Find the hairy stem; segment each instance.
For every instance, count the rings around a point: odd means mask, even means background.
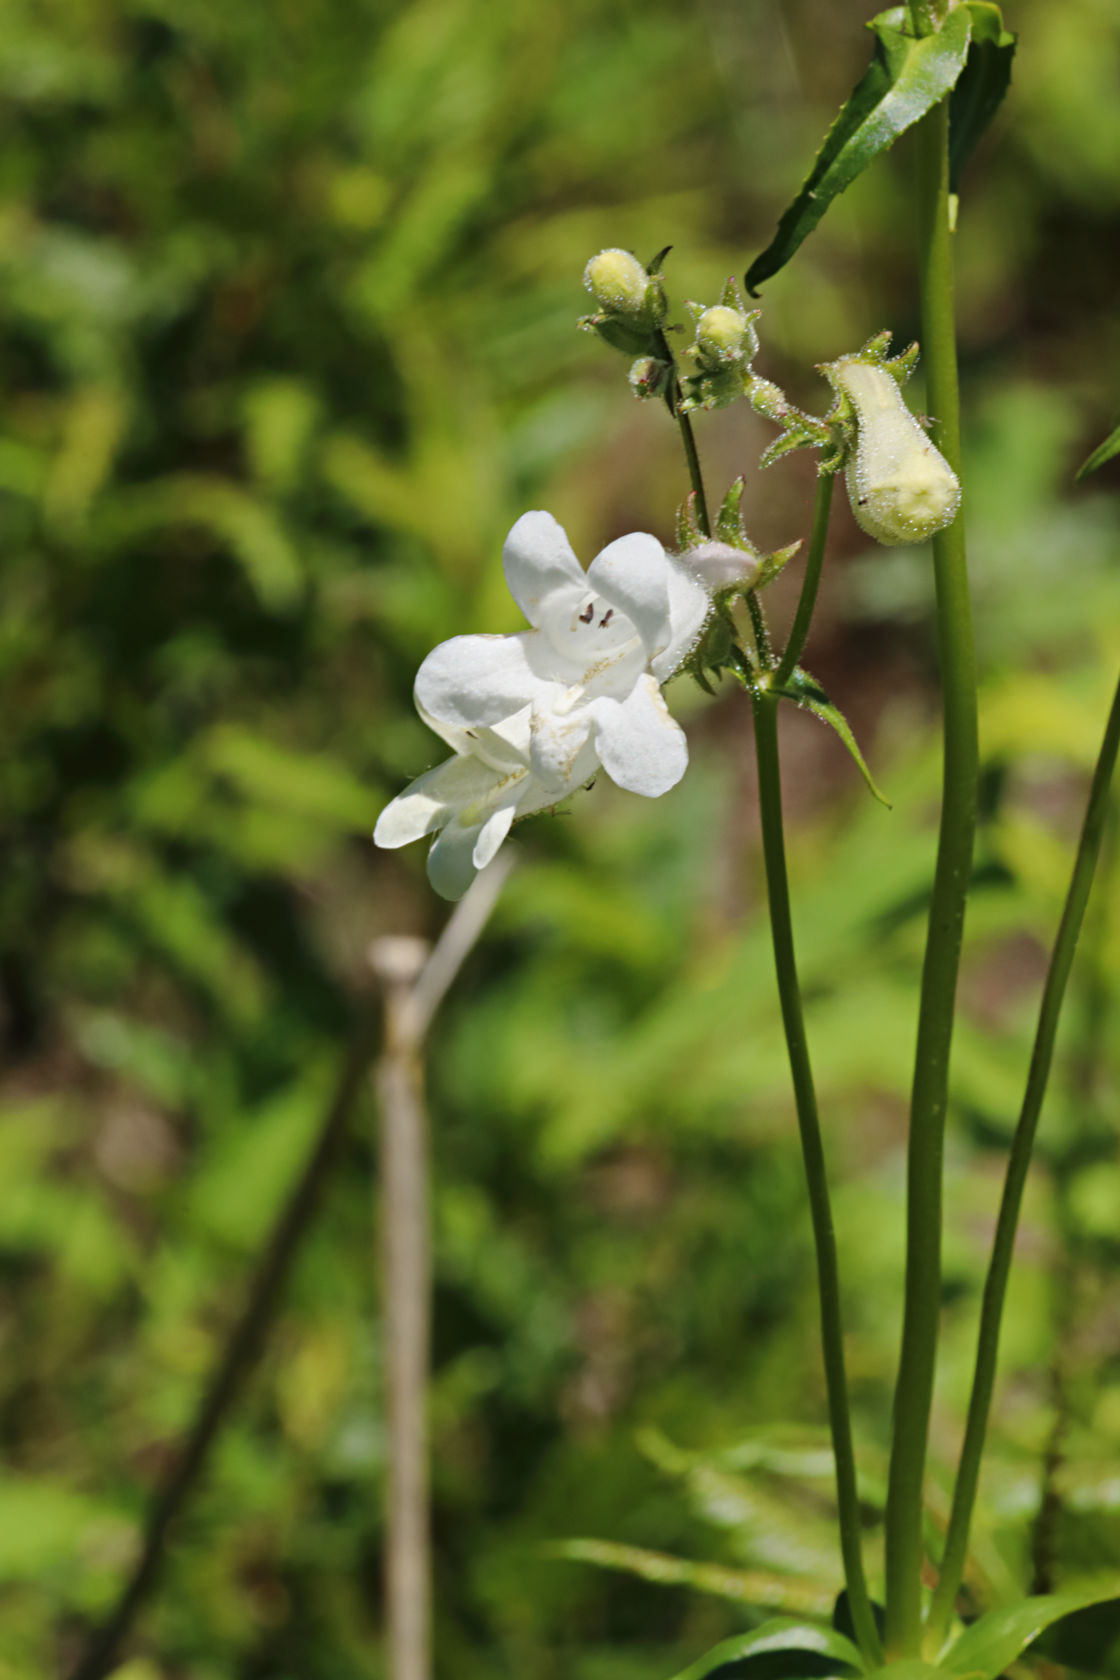
[[[938,647],[944,706],[942,810],[922,981],[908,1152],[906,1295],[886,1511],[887,1651],[891,1657],[915,1655],[920,1644],[923,1485],[940,1316],[943,1147],[955,998],[974,839],[978,758],[975,666],[962,513],[933,539]],[[948,181],[948,101],[942,101],[917,127],[919,240],[923,339],[928,403],[935,419],[934,439],[955,471],[960,472],[959,407]]]
[[[816,602],[827,538],[835,473],[821,473],[818,483],[810,545],[802,587],[791,631],[772,685],[780,689],[796,669],[806,642]]]
[[[863,1571],[860,1513],[843,1344],[838,1260],[818,1111],[805,1030],[795,954],[785,852],[777,724],[778,698],[771,692],[759,692],[753,700],[763,846],[777,983],[792,1078],[815,1242],[824,1368],[835,1466],[842,1557],[853,1622],[861,1648],[870,1660],[879,1661],[880,1645]]]
[[[961,1583],[994,1384],[1003,1311],[1023,1193],[1050,1070],[1060,1013],[1090,892],[1108,814],[1112,780],[1120,747],[1120,686],[1118,682],[1095,769],[1071,880],[1045,983],[1023,1104],[1010,1154],[983,1297],[974,1379],[940,1577],[930,1608],[927,1643],[932,1647],[941,1642]]]

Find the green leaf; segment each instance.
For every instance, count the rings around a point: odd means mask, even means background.
[[[949,151],[950,190],[956,194],[964,166],[1002,101],[1010,84],[1013,60],[1017,38],[1015,34],[1005,29],[999,6],[984,0],[969,0],[966,8],[972,17],[971,39],[964,68],[951,94]]]
[[[1120,421],[1105,439],[1090,455],[1078,470],[1076,480],[1081,480],[1120,453]]]
[[[867,25],[877,35],[872,63],[832,125],[810,173],[791,205],[781,217],[775,239],[747,270],[746,287],[754,296],[756,286],[784,267],[833,202],[884,150],[948,94],[964,70],[973,20],[969,5],[952,10],[940,32],[918,40],[904,32],[906,9],[898,5],[879,15]]]
[[[1026,1648],[1053,1624],[1095,1603],[1101,1603],[1114,1596],[1114,1584],[1110,1589],[1089,1593],[1070,1593],[1032,1598],[987,1613],[967,1629],[941,1660],[941,1670],[950,1674],[984,1680],[995,1680]]]
[[[830,1595],[815,1582],[773,1572],[732,1568],[719,1564],[682,1558],[644,1548],[595,1539],[575,1539],[547,1544],[544,1552],[549,1556],[629,1574],[663,1585],[677,1585],[715,1597],[794,1614],[810,1614],[822,1608]]]
[[[866,1672],[858,1649],[840,1633],[792,1618],[775,1618],[749,1633],[722,1642],[682,1673],[675,1680],[813,1680],[837,1680]]]
[[[1088,1606],[1060,1619],[1044,1634],[1033,1648],[1033,1652],[1061,1665],[1095,1677],[1115,1672],[1120,1655],[1120,1598],[1110,1597],[1102,1602]]]
[[[843,742],[860,771],[870,791],[879,802],[890,809],[890,803],[875,783],[846,718],[812,675],[799,666],[794,671],[784,686],[777,691],[781,696],[790,699],[829,725]]]
[[[908,1659],[870,1671],[866,1680],[927,1680],[942,1673],[943,1671],[920,1660]]]

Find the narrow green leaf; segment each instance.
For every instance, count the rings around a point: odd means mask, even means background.
[[[858,1676],[866,1672],[858,1649],[840,1633],[792,1618],[775,1618],[749,1633],[722,1642],[682,1673],[675,1680],[814,1680],[842,1680],[848,1676]]]
[[[1017,38],[1015,34],[1005,29],[999,6],[984,0],[968,0],[967,9],[972,17],[971,39],[964,68],[951,94],[949,154],[951,191],[956,193],[964,166],[1002,101],[1009,87]]]
[[[776,692],[807,710],[830,726],[843,742],[860,771],[870,791],[879,802],[890,810],[890,803],[876,785],[852,731],[843,714],[830,699],[819,683],[804,668],[798,667],[791,675],[786,685]]]
[[[1070,1593],[1032,1598],[987,1613],[965,1631],[941,1660],[941,1671],[952,1675],[974,1677],[978,1680],[995,1680],[1036,1639],[1057,1621],[1095,1603],[1102,1603],[1116,1594],[1114,1582],[1110,1589],[1089,1593]]]
[[[875,1669],[868,1674],[867,1680],[928,1680],[941,1674],[942,1670],[916,1659],[908,1659]]]
[[[1090,455],[1078,470],[1075,478],[1080,481],[1120,453],[1120,421],[1105,439]]]
[[[678,1585],[712,1596],[801,1616],[821,1611],[830,1596],[827,1587],[812,1580],[754,1570],[743,1570],[708,1562],[696,1561],[634,1546],[593,1539],[575,1539],[546,1544],[544,1555],[628,1574],[663,1585]]]
[[[831,127],[811,171],[797,195],[780,220],[774,241],[752,264],[746,275],[746,289],[756,296],[756,286],[782,269],[823,216],[829,205],[892,143],[947,95],[961,75],[966,61],[972,24],[972,9],[966,5],[952,10],[940,32],[918,40],[904,32],[905,7],[893,7],[868,23],[876,37],[873,61]]]

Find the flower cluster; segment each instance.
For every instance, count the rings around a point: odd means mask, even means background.
[[[428,863],[430,882],[444,898],[459,898],[497,851],[515,819],[554,806],[603,769],[619,786],[652,798],[675,786],[687,768],[687,741],[663,701],[660,686],[681,666],[697,643],[711,609],[711,598],[698,576],[667,553],[652,534],[634,533],[612,542],[584,572],[555,518],[539,510],[519,518],[505,542],[503,560],[507,585],[532,628],[512,635],[461,635],[436,647],[419,668],[414,691],[418,712],[456,755],[418,778],[383,810],[373,836],[379,846],[395,848],[434,832]]]

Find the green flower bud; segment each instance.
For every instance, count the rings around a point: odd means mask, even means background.
[[[700,367],[713,372],[728,366],[750,361],[757,352],[758,341],[749,316],[734,308],[721,304],[706,308],[698,318],[693,352]]]
[[[672,370],[669,364],[655,357],[648,356],[635,359],[629,371],[629,384],[635,397],[643,399],[659,398],[666,391]]]
[[[822,368],[840,399],[847,399],[855,413],[856,443],[847,460],[846,474],[849,496],[856,522],[872,537],[888,546],[918,543],[950,524],[959,506],[961,492],[958,478],[904,402],[897,379],[887,367],[857,355],[844,357]]]
[[[667,309],[659,276],[651,276],[632,253],[616,248],[602,250],[587,263],[584,273],[584,283],[601,310],[607,315],[623,317],[643,326],[654,327],[664,320]]]

